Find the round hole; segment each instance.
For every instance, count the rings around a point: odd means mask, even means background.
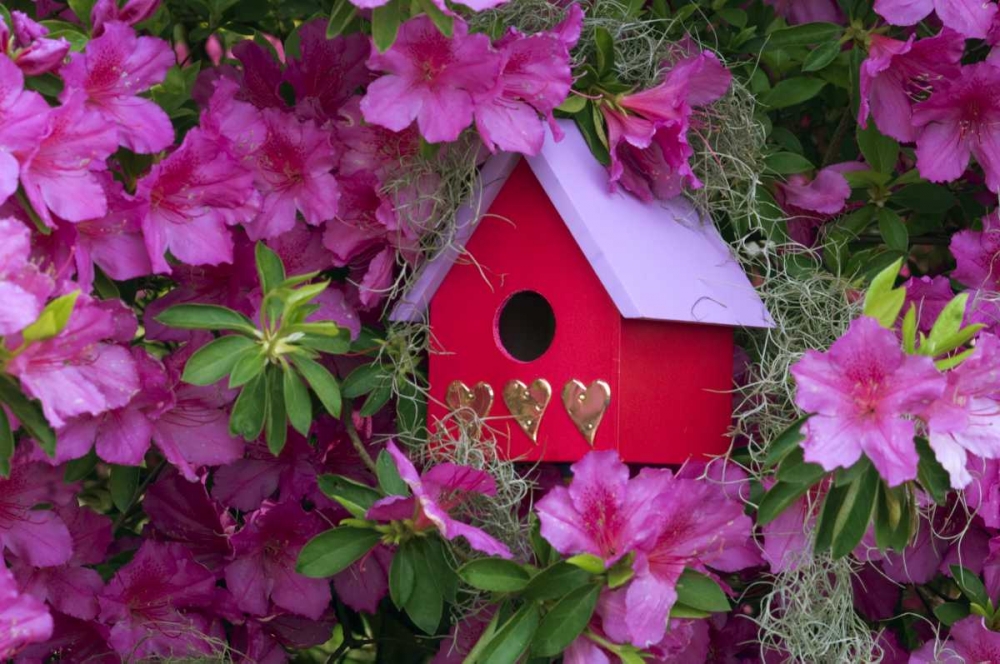
[[[505,351],[516,360],[527,362],[537,359],[547,351],[553,341],[555,330],[555,317],[551,306],[543,296],[534,291],[523,291],[514,294],[502,305],[497,322],[497,333],[499,342]]]

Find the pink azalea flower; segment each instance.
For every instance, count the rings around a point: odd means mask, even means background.
[[[51,39],[45,37],[50,31],[23,13],[15,10],[11,12],[13,30],[12,34],[1,17],[0,20],[0,45],[25,75],[34,76],[57,70],[70,50],[71,44],[65,38]]]
[[[835,215],[843,211],[852,190],[843,173],[868,168],[859,162],[845,162],[846,163],[832,165],[818,171],[815,177],[811,179],[802,175],[791,175],[786,182],[778,183],[783,206],[792,210],[798,209],[828,215]]]
[[[140,387],[134,360],[124,347],[104,341],[111,339],[119,341],[129,341],[134,333],[134,318],[123,312],[124,306],[116,301],[97,302],[79,296],[66,328],[54,338],[31,344],[11,359],[6,371],[19,379],[22,387],[28,394],[40,401],[46,418],[53,427],[59,428],[70,418],[84,414],[96,415],[125,405]],[[130,323],[131,329],[122,329],[119,325]]]
[[[84,51],[73,55],[61,72],[66,87],[60,97],[63,102],[79,93],[83,94],[89,108],[95,110],[109,123],[117,127],[117,140],[123,146],[136,153],[155,153],[172,144],[174,137],[172,125],[168,116],[157,104],[138,95],[164,80],[167,71],[174,62],[174,56],[167,42],[153,37],[137,37],[133,29],[124,23],[111,22],[104,25],[102,36],[88,42]]]
[[[0,482],[0,553],[5,549],[30,565],[38,567],[50,567],[64,564],[72,558],[72,537],[63,520],[51,509],[35,509],[38,505],[46,503],[66,504],[74,499],[73,488],[62,483],[61,472],[45,464],[28,460],[24,453],[14,456],[10,477]]]
[[[968,166],[970,155],[975,157],[985,173],[987,187],[994,192],[1000,190],[1000,105],[1000,69],[988,63],[979,63],[962,67],[960,75],[949,84],[934,92],[929,99],[916,105],[913,112],[913,124],[920,129],[917,139],[917,166],[921,176],[934,182],[945,182],[958,179]]]
[[[267,615],[269,611],[269,599],[276,606],[312,619],[322,616],[331,600],[329,580],[305,578],[294,570],[299,551],[314,536],[325,529],[325,523],[314,513],[305,512],[296,500],[276,504],[267,502],[247,519],[246,526],[231,538],[237,558],[224,569],[227,586],[233,594],[240,609],[254,615]]]
[[[615,154],[622,169],[619,185],[645,202],[654,199],[667,200],[681,194],[686,188],[697,189],[703,186],[690,167],[689,159],[694,154],[687,138],[686,126],[675,123],[657,128],[649,147],[638,148],[628,142],[622,142]]]
[[[352,260],[374,248],[380,249],[387,244],[401,246],[414,244],[418,239],[407,224],[401,224],[391,199],[382,193],[379,179],[370,172],[359,171],[341,180],[342,194],[337,215],[325,224],[322,243],[333,255],[335,265],[347,266]]]
[[[344,147],[338,172],[343,177],[359,172],[371,172],[383,180],[403,166],[411,158],[418,154],[420,146],[420,137],[414,125],[397,132],[374,124],[367,124],[363,121],[360,106],[360,97],[353,97],[340,111],[340,121],[336,126],[336,142]]]
[[[55,227],[52,214],[72,223],[102,217],[107,213],[106,197],[97,172],[106,170],[105,159],[117,149],[116,132],[100,115],[86,109],[81,97],[73,97],[50,113],[50,130],[21,170],[21,182],[30,204],[47,225]]]
[[[909,664],[964,664],[974,662],[992,662],[1000,660],[1000,633],[989,630],[980,616],[972,615],[957,622],[951,626],[948,640],[942,644],[932,640],[927,642],[917,651],[912,654]]]
[[[196,561],[214,571],[221,569],[225,561],[231,558],[233,549],[229,537],[235,529],[235,522],[224,508],[210,498],[204,483],[200,481],[191,482],[177,472],[168,472],[154,483],[147,491],[143,499],[143,510],[149,516],[153,539],[182,543],[192,554]]]
[[[365,273],[359,284],[359,298],[362,306],[370,309],[379,304],[389,293],[393,280],[393,272],[396,265],[396,253],[392,248],[386,247],[371,260]]]
[[[0,203],[7,200],[17,190],[20,172],[24,165],[31,157],[42,139],[49,130],[49,106],[38,93],[24,90],[24,75],[14,62],[4,55],[0,55]]]
[[[354,92],[366,83],[370,75],[364,64],[370,49],[367,41],[360,33],[326,39],[326,22],[322,20],[313,20],[299,28],[300,42],[300,57],[289,59],[284,78],[292,87],[295,93],[295,111],[301,118],[314,120],[320,124],[336,119],[340,108],[350,99]]]
[[[982,39],[986,38],[997,10],[997,4],[989,0],[875,0],[874,7],[876,12],[891,24],[908,26],[917,24],[934,11],[945,26],[953,29],[970,39],[975,38]]]
[[[354,610],[375,614],[379,603],[388,593],[388,577],[393,554],[386,546],[379,544],[346,569],[332,577],[338,599]]]
[[[449,635],[442,641],[437,653],[429,664],[463,664],[467,656],[479,640],[495,613],[496,607],[487,605],[485,608],[452,625]]]
[[[160,5],[160,0],[127,0],[123,6],[119,7],[116,0],[97,0],[91,11],[92,34],[95,38],[101,36],[104,32],[106,25],[113,22],[120,22],[132,26],[151,18],[156,12]]]
[[[917,135],[912,122],[912,104],[925,97],[936,88],[940,88],[959,75],[961,58],[964,51],[965,39],[955,31],[945,28],[937,36],[917,40],[914,34],[905,42],[880,35],[873,35],[869,53],[861,68],[860,79],[861,101],[858,114],[858,123],[865,128],[870,111],[881,133],[903,142],[913,142]]]
[[[809,496],[804,496],[793,503],[775,518],[760,529],[763,536],[762,554],[772,573],[776,574],[795,569],[804,561],[809,560],[812,555],[812,526],[815,522],[816,515],[810,511],[811,500]]]
[[[571,466],[574,477],[569,487],[555,486],[535,506],[540,520],[542,536],[558,551],[566,555],[585,553],[600,557],[608,567],[660,534],[664,516],[657,508],[654,500],[662,488],[647,479],[630,481],[628,469],[614,451],[591,452]]]
[[[473,468],[447,463],[439,464],[419,475],[410,459],[390,440],[385,448],[393,460],[401,478],[409,487],[413,495],[409,497],[391,496],[379,500],[369,510],[365,518],[378,521],[413,520],[413,528],[418,531],[434,528],[448,541],[462,536],[471,547],[486,554],[511,559],[512,555],[508,547],[480,529],[452,518],[448,512],[461,504],[470,493],[494,495],[496,491],[495,482],[488,473]]]
[[[165,160],[153,166],[149,173],[139,181],[137,194],[150,204],[142,222],[142,228],[153,267],[157,272],[170,272],[170,266],[163,257],[167,249],[180,261],[193,265],[215,265],[233,262],[233,240],[227,225],[249,221],[256,210],[256,195],[253,188],[253,174],[225,152],[220,150],[198,130],[194,129],[188,133],[180,147]]]
[[[692,108],[709,104],[721,98],[728,91],[732,78],[731,74],[711,51],[702,51],[696,54],[680,59],[668,71],[663,82],[652,88],[623,96],[620,103],[623,108],[656,123],[681,122],[689,116]]]
[[[259,109],[273,108],[286,109],[287,105],[279,90],[282,80],[282,73],[280,65],[268,50],[253,40],[244,40],[237,43],[232,49],[233,55],[242,63],[242,79],[240,89],[240,98],[252,104]]]
[[[266,129],[259,110],[253,104],[236,100],[240,90],[237,81],[223,77],[213,81],[211,94],[200,116],[199,127],[204,136],[216,142],[217,146],[238,162],[250,159],[250,155],[258,149],[266,134]]]
[[[44,307],[46,301],[54,289],[54,284],[51,278],[42,272],[30,261],[31,243],[30,230],[16,218],[0,218],[0,235],[4,240],[0,247],[0,317],[0,337],[18,332],[36,320]]]
[[[508,1],[509,0],[457,0],[458,4],[463,5],[475,11],[481,11],[495,7]],[[390,0],[350,0],[352,4],[363,9],[370,9],[382,6],[388,3]],[[451,15],[452,13],[443,0],[431,0],[437,8]]]
[[[996,211],[982,218],[982,231],[964,230],[952,235],[950,249],[957,262],[956,268],[951,274],[952,278],[973,289],[985,288],[989,290],[1000,290],[1000,212]]]
[[[337,181],[331,172],[336,164],[337,157],[328,133],[322,131],[311,121],[300,121],[292,115],[271,108],[262,112],[266,130],[265,138],[251,160],[256,170],[256,185],[262,196],[260,213],[246,228],[251,239],[272,238],[293,229],[298,211],[307,223],[317,225],[331,217],[340,195]]]
[[[54,611],[52,611],[52,637],[24,648],[17,664],[36,664],[46,661],[50,655],[57,655],[65,662],[86,662],[90,664],[120,664],[121,659],[114,654],[107,641],[110,631],[106,626],[94,621],[85,621]]]
[[[836,0],[765,0],[765,4],[774,6],[777,13],[785,18],[791,25],[816,22],[844,23],[844,17]]]
[[[19,592],[11,573],[0,560],[0,657],[6,660],[13,657],[27,645],[46,641],[51,637],[53,629],[52,617],[43,603],[29,594],[23,594]]]
[[[199,615],[185,610],[211,606],[215,597],[215,575],[194,560],[191,553],[181,545],[146,540],[130,562],[118,570],[99,598],[101,609],[100,619],[111,626],[109,644],[122,656],[132,658],[180,657],[212,654],[212,645],[205,632],[210,624]]]
[[[906,291],[906,300],[902,311],[904,315],[912,306],[916,306],[917,318],[917,329],[922,332],[929,333],[935,321],[945,307],[955,297],[948,278],[940,276],[931,277],[924,276],[918,278],[913,276],[903,284]],[[954,240],[959,234],[953,237],[952,246],[954,247]]]
[[[474,107],[473,95],[491,90],[496,83],[501,67],[501,58],[491,47],[488,37],[482,34],[469,35],[467,23],[456,17],[453,38],[443,36],[428,17],[422,15],[407,21],[400,28],[396,42],[386,53],[373,52],[368,61],[369,68],[387,73],[370,84],[360,106],[366,121],[395,131],[402,131],[416,119],[421,135],[429,142],[452,142],[472,122]]]
[[[799,408],[813,414],[802,430],[807,436],[803,444],[806,460],[820,464],[826,470],[852,466],[865,453],[891,487],[916,478],[918,458],[914,442],[915,424],[908,416],[924,410],[928,404],[942,395],[946,380],[936,369],[931,358],[904,355],[894,332],[881,327],[874,318],[862,317],[853,321],[847,332],[824,354],[810,350],[791,369],[798,386],[795,401]]]
[[[552,117],[553,110],[561,104],[569,93],[572,82],[569,51],[576,41],[567,43],[554,34],[522,35],[512,28],[498,45],[502,61],[499,79],[493,89],[475,96],[476,127],[485,145],[493,152],[497,149],[535,155],[541,150],[545,135],[544,126],[539,116],[555,127]]]
[[[929,430],[928,440],[938,460],[949,474],[953,488],[962,489],[973,480],[967,468],[967,453],[990,459],[1000,457],[1000,404],[991,396],[1000,392],[1000,339],[992,335],[979,335],[973,354],[960,365],[947,373],[947,387],[942,397],[930,405],[925,415]]]

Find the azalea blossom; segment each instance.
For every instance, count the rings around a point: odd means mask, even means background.
[[[929,333],[938,317],[947,305],[955,296],[948,278],[941,276],[925,277],[912,277],[903,284],[906,291],[906,299],[902,310],[905,315],[911,307],[915,307],[917,316],[917,329],[922,332]]]
[[[133,29],[122,22],[111,22],[104,25],[104,31],[101,36],[88,42],[83,52],[74,54],[61,72],[66,87],[60,97],[63,102],[79,93],[85,96],[88,107],[100,113],[106,121],[117,126],[119,144],[137,153],[152,153],[162,150],[173,142],[174,135],[170,119],[157,104],[138,95],[163,80],[175,59],[168,43],[153,37],[137,37]]]
[[[0,203],[7,200],[17,189],[21,170],[37,149],[39,143],[49,130],[49,106],[38,92],[24,90],[24,75],[14,62],[4,55],[0,55]]]
[[[991,0],[875,0],[874,10],[891,24],[908,26],[917,24],[934,11],[945,26],[955,30],[965,37],[982,39],[986,38],[997,10],[997,4]]]
[[[423,137],[430,143],[454,141],[472,121],[475,106],[474,95],[490,91],[497,82],[501,67],[501,58],[483,34],[469,34],[467,24],[459,18],[455,18],[453,38],[443,36],[427,16],[422,15],[404,22],[394,45],[384,53],[373,53],[367,62],[370,69],[386,73],[370,84],[360,105],[366,121],[397,131],[405,130],[415,119]]]
[[[369,509],[366,518],[377,521],[399,521],[412,518],[414,529],[418,531],[435,529],[446,539],[451,540],[462,536],[472,548],[492,556],[511,558],[512,554],[507,546],[478,528],[454,519],[448,512],[454,509],[471,493],[494,495],[496,491],[495,483],[491,475],[483,471],[450,463],[441,463],[419,475],[410,459],[390,440],[385,448],[393,460],[401,478],[411,490],[412,496],[390,496],[379,500]]]
[[[818,22],[843,23],[844,17],[836,0],[765,0],[765,4],[774,6],[777,13],[785,18],[791,25]]]
[[[956,269],[950,274],[952,278],[973,289],[1000,290],[1000,213],[995,212],[982,217],[982,231],[966,230],[955,233],[951,238],[950,249],[957,263]]]
[[[70,50],[71,44],[63,36],[56,39],[47,38],[49,29],[38,23],[21,11],[11,11],[12,26],[8,27],[4,20],[0,17],[0,48],[9,56],[25,75],[36,76],[59,69]]]
[[[300,42],[300,57],[289,58],[283,77],[291,86],[295,93],[295,112],[300,118],[313,120],[320,124],[336,119],[340,109],[371,76],[365,65],[370,49],[368,42],[362,34],[354,34],[328,39],[326,35],[326,20],[313,20],[299,28]]]
[[[913,112],[913,124],[920,129],[917,139],[917,166],[921,176],[934,182],[948,182],[958,179],[967,168],[970,156],[974,156],[985,173],[987,187],[994,192],[1000,190],[1000,86],[1000,69],[988,63],[979,63],[962,67],[960,75],[949,84],[934,92],[929,99],[916,105]]]
[[[94,4],[90,15],[93,37],[99,37],[104,33],[105,25],[114,22],[120,22],[132,26],[151,18],[156,12],[160,5],[160,0],[128,0],[119,8],[117,0],[98,0]]]
[[[43,603],[31,595],[19,593],[13,575],[0,560],[0,658],[12,658],[29,644],[43,642],[51,637],[53,629],[52,617]]]
[[[819,229],[844,210],[851,195],[851,187],[844,174],[852,171],[867,170],[867,166],[859,162],[845,162],[831,165],[819,170],[812,178],[804,174],[789,175],[785,181],[776,183],[775,200],[788,217],[787,226],[789,237],[803,246],[810,247],[815,245],[819,235]]]
[[[806,461],[818,463],[827,471],[854,465],[864,453],[891,487],[916,478],[918,458],[913,438],[916,432],[912,415],[921,412],[944,392],[946,379],[935,367],[932,358],[904,354],[894,333],[884,328],[874,318],[862,317],[852,322],[847,332],[825,353],[810,350],[790,369],[797,383],[795,402],[803,411],[813,414],[803,427],[806,438],[802,444]]]
[[[0,480],[0,554],[5,549],[30,565],[37,567],[48,567],[61,565],[70,560],[73,554],[71,534],[63,520],[51,509],[34,509],[39,505],[47,503],[65,504],[75,500],[72,486],[63,484],[60,472],[46,464],[29,460],[22,452],[13,459],[10,478]]]
[[[971,615],[951,625],[947,641],[939,643],[932,639],[912,655],[909,661],[913,664],[965,664],[973,662],[995,662],[1000,654],[1000,633],[989,630],[985,625],[982,616]]]
[[[464,5],[474,11],[481,11],[495,7],[508,1],[509,0],[457,0],[458,4]],[[371,9],[383,6],[389,2],[389,0],[350,0],[354,6],[364,9]],[[452,13],[443,0],[431,0],[438,9],[448,14]]]
[[[18,332],[37,319],[54,287],[52,279],[38,269],[30,259],[31,243],[29,229],[16,218],[0,218],[0,235],[4,240],[0,247],[0,308],[0,337]]]
[[[235,521],[228,511],[211,498],[203,481],[190,481],[178,472],[168,470],[149,487],[143,499],[143,509],[148,516],[152,537],[160,541],[176,542],[184,545],[192,554],[197,562],[214,571],[219,571],[231,559],[233,551],[231,536],[236,528]]]

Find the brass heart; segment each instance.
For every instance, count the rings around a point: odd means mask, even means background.
[[[604,414],[609,407],[611,396],[610,386],[605,381],[596,380],[588,387],[578,380],[574,379],[566,383],[562,395],[563,403],[570,417],[589,445],[593,447],[596,433]]]
[[[468,386],[459,380],[455,380],[447,388],[445,399],[448,408],[456,413],[462,420],[471,421],[478,419],[485,419],[491,410],[494,398],[494,393],[491,386],[487,383],[480,381],[470,390]]]
[[[532,442],[537,442],[537,435],[541,420],[552,394],[551,386],[544,378],[534,380],[530,387],[518,380],[511,380],[505,386],[503,392],[503,398],[510,412]]]

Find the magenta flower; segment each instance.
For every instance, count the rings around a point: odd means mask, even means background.
[[[172,144],[174,137],[172,125],[168,116],[157,104],[138,95],[164,80],[167,71],[174,62],[174,55],[167,42],[153,37],[137,37],[133,29],[124,23],[111,22],[104,25],[104,31],[101,36],[90,41],[83,52],[74,54],[61,72],[66,87],[60,97],[63,102],[79,93],[84,95],[88,108],[95,110],[109,123],[117,127],[117,142],[136,153],[155,153]]]
[[[589,452],[583,459],[571,466],[573,480],[568,488],[560,486],[552,488],[536,505],[543,537],[559,552],[568,555],[586,553],[600,557],[608,568],[621,558],[657,537],[661,532],[665,515],[656,508],[655,499],[662,489],[649,476],[642,480],[629,480],[629,471],[614,451]]]
[[[169,472],[150,486],[143,499],[143,509],[148,516],[153,538],[163,541],[171,541],[183,544],[193,555],[196,561],[214,571],[220,570],[233,553],[230,536],[235,529],[235,523],[229,512],[210,498],[203,481],[190,482],[177,472]]]
[[[36,320],[44,307],[46,301],[54,289],[54,284],[51,278],[40,271],[30,260],[31,243],[30,232],[26,226],[14,217],[0,218],[0,235],[4,240],[0,247],[0,308],[0,337],[18,332]]]
[[[448,463],[439,464],[419,475],[410,459],[390,440],[385,447],[392,458],[401,478],[409,487],[413,495],[409,497],[391,496],[379,500],[369,510],[365,518],[378,521],[392,521],[412,519],[414,529],[418,531],[434,528],[446,539],[464,538],[472,548],[484,553],[509,559],[512,555],[508,547],[480,529],[452,518],[449,513],[463,502],[470,493],[494,495],[496,491],[495,483],[492,477],[484,471]]]
[[[233,240],[227,225],[248,221],[256,211],[256,195],[253,188],[253,174],[203,135],[197,128],[188,133],[180,147],[165,160],[155,165],[148,174],[139,181],[137,194],[150,203],[141,225],[154,270],[167,273],[171,270],[163,254],[168,250],[179,260],[192,265],[215,265],[233,262]]]
[[[991,662],[1000,660],[1000,633],[989,630],[980,616],[972,615],[957,622],[951,626],[948,640],[940,644],[933,640],[928,641],[918,651],[914,652],[909,660],[911,664],[964,664],[974,662]]]
[[[393,46],[386,53],[373,52],[368,61],[369,68],[387,73],[370,84],[360,106],[366,121],[395,131],[402,131],[416,119],[421,135],[429,142],[452,142],[472,122],[475,105],[473,95],[490,91],[497,81],[501,66],[501,58],[491,46],[488,38],[482,34],[469,35],[467,23],[456,17],[452,39],[442,35],[427,16],[419,16],[404,23]]]
[[[973,354],[947,375],[948,383],[943,396],[932,404],[925,415],[929,430],[928,440],[938,460],[949,473],[953,488],[962,489],[973,480],[967,468],[967,452],[986,459],[1000,458],[1000,404],[992,396],[1000,392],[1000,339],[992,335],[979,335]]]
[[[381,191],[381,185],[376,176],[369,172],[360,171],[340,180],[341,196],[339,210],[334,218],[326,222],[323,235],[323,245],[333,254],[335,265],[346,266],[354,259],[364,254],[370,255],[372,249],[380,250],[385,244],[414,244],[418,239],[409,227],[398,218],[391,199]]]
[[[301,118],[314,120],[321,125],[327,121],[336,120],[340,108],[351,98],[352,94],[369,80],[370,74],[364,65],[370,49],[368,41],[360,34],[355,34],[326,39],[326,21],[314,20],[300,27],[300,58],[289,58],[284,77],[295,92],[295,111]]]
[[[108,643],[122,656],[133,658],[179,657],[211,654],[213,647],[206,635],[209,622],[197,614],[185,610],[211,606],[215,596],[215,575],[194,560],[191,553],[181,545],[146,540],[130,562],[118,570],[99,598],[101,609],[100,620],[112,626]]]
[[[24,90],[24,75],[14,62],[5,56],[0,55],[0,203],[7,200],[17,189],[21,170],[49,129],[49,106],[38,93]]]
[[[828,22],[842,24],[844,21],[844,17],[836,0],[765,0],[765,4],[774,6],[777,13],[785,18],[791,25],[816,22]]]
[[[457,0],[458,4],[463,5],[475,11],[481,11],[495,7],[508,1],[509,0]],[[369,9],[382,6],[388,3],[390,0],[350,0],[352,4],[363,9]],[[431,0],[438,9],[450,14],[452,13],[443,0]]]
[[[927,277],[911,277],[903,285],[906,290],[906,300],[902,311],[904,315],[912,306],[916,306],[917,318],[917,329],[928,334],[939,315],[954,296],[949,279],[943,276]],[[953,236],[952,245],[954,253],[955,240],[961,233]]]
[[[336,141],[344,147],[339,166],[339,174],[343,177],[359,172],[370,172],[382,179],[399,168],[410,158],[418,154],[420,146],[420,135],[414,125],[400,131],[393,131],[377,125],[369,125],[363,121],[360,106],[360,97],[354,97],[344,105],[340,113],[340,121],[336,127]]]
[[[934,11],[944,25],[957,31],[967,38],[986,39],[994,17],[997,13],[997,4],[989,0],[875,0],[874,7],[876,12],[891,24],[908,26],[917,24]]]
[[[97,172],[106,170],[105,160],[117,149],[116,131],[100,115],[86,109],[81,97],[73,97],[50,113],[50,130],[24,165],[21,172],[21,182],[30,204],[47,225],[55,228],[52,213],[67,221],[76,222],[102,217],[107,213],[106,197]]]
[[[922,177],[935,182],[945,182],[959,179],[968,165],[970,155],[975,157],[985,173],[987,187],[994,192],[1000,190],[1000,86],[1000,69],[988,63],[979,63],[962,67],[960,75],[948,85],[935,92],[928,100],[916,105],[913,114],[913,124],[920,129],[917,139],[917,167]]]
[[[973,289],[1000,290],[1000,213],[994,212],[982,218],[982,231],[964,230],[952,235],[950,249],[957,262],[956,268],[951,274],[952,278]]]
[[[272,109],[265,109],[263,115],[266,131],[265,138],[251,160],[256,170],[256,185],[262,196],[261,208],[257,217],[246,226],[250,239],[273,238],[294,228],[297,211],[308,224],[317,225],[332,217],[340,194],[337,181],[331,172],[336,164],[337,157],[328,133],[322,131],[311,121],[300,121],[293,115]]]
[[[851,194],[851,188],[843,173],[856,170],[866,170],[867,166],[859,162],[845,162],[826,167],[817,172],[814,178],[801,174],[790,175],[786,181],[777,183],[775,195],[776,200],[788,216],[788,232],[791,239],[807,247],[815,245],[818,234],[818,230],[835,215],[843,211]]]
[[[65,38],[51,39],[45,37],[50,32],[46,27],[36,22],[22,12],[16,10],[11,12],[13,32],[7,27],[5,22],[0,17],[0,45],[25,75],[34,76],[57,70],[70,50],[71,44]]]
[[[6,660],[13,657],[27,645],[46,641],[51,637],[53,629],[52,617],[43,603],[29,594],[23,594],[19,592],[11,573],[0,560],[0,657]]]
[[[127,0],[123,6],[119,7],[116,0],[97,0],[91,11],[92,34],[95,38],[100,36],[104,33],[105,25],[114,22],[120,22],[132,26],[142,22],[153,16],[159,7],[161,0]]]
[[[237,99],[239,88],[238,83],[228,78],[218,78],[213,84],[212,92],[200,117],[199,128],[204,136],[216,142],[218,148],[228,153],[230,157],[239,162],[251,159],[250,155],[258,149],[266,134],[266,129],[259,110],[251,104]]]
[[[802,429],[807,437],[803,444],[806,460],[820,464],[826,470],[852,466],[865,453],[890,487],[916,478],[918,458],[914,442],[915,425],[910,416],[923,410],[944,392],[946,380],[935,367],[931,358],[904,355],[894,332],[881,327],[874,318],[862,317],[852,322],[847,332],[824,354],[810,350],[791,369],[798,386],[794,400],[800,409],[813,414]]]
[[[315,514],[304,511],[298,501],[289,501],[278,504],[267,502],[249,517],[245,526],[231,538],[236,559],[225,568],[226,585],[233,594],[240,609],[254,615],[264,616],[269,613],[269,599],[275,606],[315,620],[322,616],[331,600],[329,580],[308,578],[295,571],[297,554],[311,538],[325,529],[325,522]]]
[[[376,613],[380,602],[388,593],[388,577],[393,555],[389,548],[380,544],[332,578],[338,599],[355,611],[362,611],[372,614]]]
[[[870,111],[881,133],[903,142],[913,142],[917,136],[912,120],[912,107],[914,102],[926,98],[929,93],[945,85],[960,74],[960,61],[964,51],[965,39],[957,32],[944,28],[936,36],[915,41],[915,34],[904,42],[876,34],[872,35],[869,53],[860,70],[860,87],[861,101],[858,114],[858,123],[865,128]]]
[[[63,484],[60,471],[43,463],[28,461],[23,453],[14,457],[10,478],[0,481],[0,553],[5,549],[30,565],[38,567],[48,567],[61,565],[69,561],[72,555],[72,537],[63,520],[51,509],[34,509],[40,505],[47,503],[65,504],[75,499],[72,486]]]
[[[84,414],[96,415],[125,405],[140,387],[135,363],[127,349],[105,340],[129,341],[135,328],[131,312],[123,313],[124,305],[116,301],[94,302],[81,295],[77,301],[66,328],[54,338],[29,345],[8,362],[7,372],[18,378],[27,393],[40,401],[45,415],[51,425],[57,428],[63,426],[67,419]],[[131,330],[123,330],[119,325],[131,322]],[[123,315],[124,321],[116,320]]]
[[[243,40],[234,45],[232,53],[242,64],[242,79],[240,89],[240,99],[249,102],[259,109],[273,108],[286,110],[287,105],[279,90],[282,80],[282,69],[269,50],[252,40]]]

